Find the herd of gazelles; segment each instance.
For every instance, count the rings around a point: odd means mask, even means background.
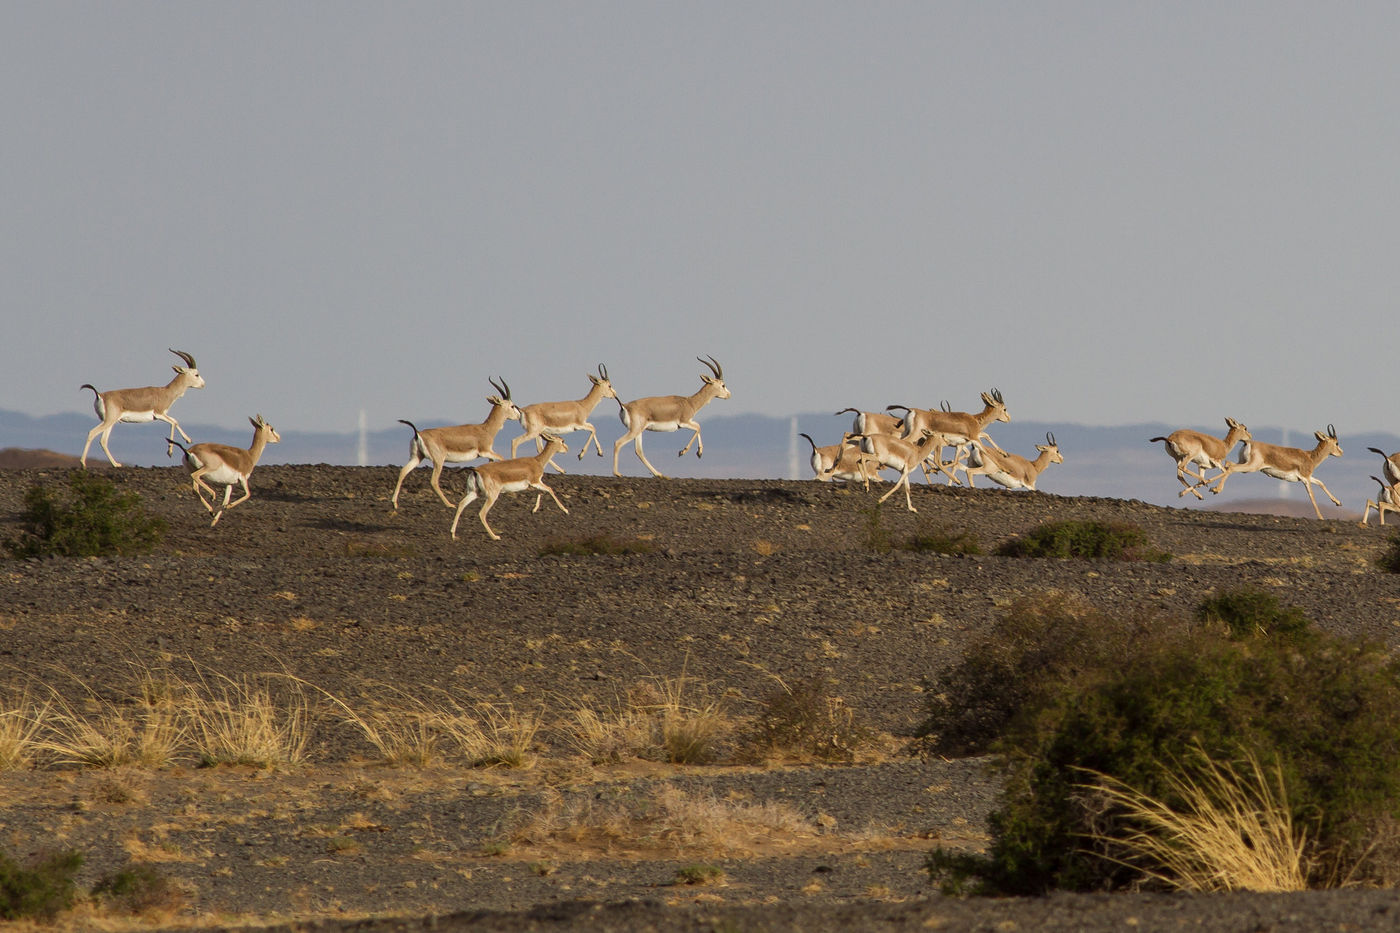
[[[552,458],[569,450],[561,435],[587,430],[579,459],[592,447],[604,455],[589,416],[604,398],[616,399],[626,432],[613,443],[613,472],[617,476],[620,450],[631,442],[639,459],[654,476],[665,478],[645,457],[641,436],[647,431],[694,431],[680,457],[694,445],[703,457],[703,442],[695,414],[712,400],[731,397],[717,359],[696,358],[709,369],[696,393],[620,401],[602,364],[587,376],[592,386],[582,399],[517,406],[506,381],[488,380],[498,393],[486,397],[491,409],[483,423],[424,429],[402,420],[413,432],[409,458],[400,471],[391,501],[395,510],[405,477],[425,461],[432,462],[431,486],[448,508],[454,507],[439,484],[444,464],[487,460],[464,471],[468,490],[456,505],[451,531],[454,540],[463,509],[478,498],[484,500],[478,516],[489,537],[498,540],[486,516],[502,493],[536,490],[535,512],[547,492],[562,511],[569,512],[543,478],[547,465],[565,473]],[[1000,391],[983,392],[981,412],[953,412],[945,401],[938,410],[891,404],[882,412],[847,408],[835,414],[854,413],[852,428],[836,445],[820,446],[803,432],[812,448],[810,463],[817,480],[868,483],[887,468],[900,474],[880,503],[903,487],[908,510],[915,511],[909,492],[909,477],[918,469],[930,483],[935,472],[958,484],[961,470],[970,488],[979,474],[1007,488],[1035,490],[1038,476],[1050,464],[1064,462],[1052,433],[1033,460],[1004,451],[985,432],[994,421],[1011,421]],[[217,524],[223,513],[250,498],[249,478],[267,444],[281,441],[278,432],[259,415],[250,420],[256,433],[248,449],[214,443],[180,444],[174,433],[192,441],[168,410],[189,389],[206,385],[190,353],[171,350],[185,362],[168,385],[101,391],[89,384],[100,423],[88,433],[81,460],[84,467],[94,438],[114,466],[120,466],[107,447],[112,428],[119,422],[164,421],[170,425],[166,455],[179,446],[194,490]],[[1343,455],[1334,426],[1316,434],[1317,446],[1310,450],[1256,442],[1242,423],[1226,417],[1228,432],[1223,438],[1185,429],[1149,441],[1162,443],[1176,462],[1181,497],[1214,483],[1211,492],[1219,494],[1231,473],[1261,472],[1284,481],[1302,482],[1320,520],[1322,516],[1311,487],[1318,485],[1336,506],[1342,504],[1312,472],[1328,457]],[[1400,456],[1369,447],[1385,459],[1379,495],[1367,502],[1361,525],[1374,507],[1383,526],[1386,511],[1400,512]],[[512,440],[509,460],[493,451],[496,435],[508,420],[519,421],[524,432]],[[533,439],[537,453],[518,458],[519,446]],[[219,506],[211,482],[225,486]],[[1241,442],[1244,448],[1236,461],[1227,457]],[[242,486],[242,496],[230,502],[233,486]],[[942,458],[948,447],[954,450],[952,461]],[[1207,478],[1206,469],[1221,471]]]

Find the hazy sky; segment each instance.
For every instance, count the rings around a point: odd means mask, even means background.
[[[624,398],[696,391],[704,353],[719,358],[733,395],[710,413],[779,415],[901,403],[976,408],[979,391],[998,385],[1016,419],[1110,425],[1146,421],[1219,426],[1224,416],[1303,431],[1395,429],[1391,327],[1400,276],[1400,4],[1388,3],[772,2],[11,2],[0,4],[0,255],[3,259],[0,407],[38,414],[91,410],[85,381],[104,389],[166,382],[174,348],[192,351],[209,385],[178,403],[181,422],[241,426],[256,411],[286,431],[353,429],[363,407],[372,426],[481,419],[490,375],[508,379],[518,403],[580,397],[601,361]],[[612,402],[596,419],[606,446],[620,431]]]

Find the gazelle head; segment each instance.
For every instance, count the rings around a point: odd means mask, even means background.
[[[702,380],[708,385],[716,387],[716,397],[722,399],[729,399],[732,395],[723,380],[722,367],[711,355],[708,360],[697,356],[697,359],[711,370],[713,376],[702,375]]]
[[[562,437],[553,433],[544,432],[540,436],[544,442],[544,446],[541,456],[547,455],[551,456],[555,453],[567,453],[569,449],[566,443]]]
[[[1005,405],[999,389],[994,388],[989,392],[981,393],[981,399],[988,408],[996,412],[995,420],[1010,423],[1011,419]]]
[[[1047,432],[1046,437],[1047,445],[1036,445],[1036,449],[1041,452],[1049,454],[1049,463],[1063,464],[1064,461],[1052,432]]]
[[[507,420],[513,420],[520,421],[522,417],[519,407],[513,402],[508,384],[503,378],[499,384],[492,377],[488,377],[488,381],[499,394],[489,396],[485,399],[494,407],[498,408],[504,406],[506,410],[505,416]]]
[[[172,353],[180,357],[185,362],[186,366],[173,366],[172,369],[178,374],[185,376],[190,388],[203,388],[206,382],[198,372],[196,362],[193,356],[187,352],[170,349]]]
[[[1326,436],[1321,432],[1315,432],[1315,436],[1318,441],[1326,450],[1326,456],[1335,456],[1339,457],[1343,455],[1343,451],[1339,443],[1335,428],[1332,424],[1329,423]]]
[[[1237,435],[1237,440],[1250,441],[1252,437],[1246,425],[1230,417],[1226,417],[1225,421],[1229,429],[1229,433],[1233,433]]]
[[[602,389],[603,393],[603,397],[617,399],[618,396],[609,379],[605,365],[601,363],[598,366],[598,373],[596,376],[592,374],[587,374],[589,379],[593,385]]]
[[[277,443],[281,440],[280,435],[273,426],[267,423],[260,413],[254,418],[249,419],[256,431],[255,440],[263,439],[265,443]]]

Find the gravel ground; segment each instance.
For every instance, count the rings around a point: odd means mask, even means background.
[[[453,541],[450,513],[428,488],[426,469],[409,478],[397,512],[389,505],[396,467],[264,466],[253,477],[253,498],[212,527],[178,467],[107,471],[171,524],[167,539],[153,554],[117,559],[11,561],[0,566],[0,656],[12,684],[43,683],[79,705],[125,701],[143,671],[218,678],[278,670],[351,704],[438,691],[560,717],[577,702],[612,703],[643,684],[684,675],[698,698],[721,701],[740,718],[776,685],[821,676],[884,740],[855,764],[586,765],[547,727],[533,769],[383,768],[361,735],[323,709],[303,767],[44,770],[0,773],[0,846],[18,854],[59,846],[85,850],[84,884],[131,859],[156,863],[188,892],[170,926],[298,923],[295,929],[825,929],[918,926],[947,929],[1117,928],[1356,929],[1395,925],[1390,891],[1223,897],[1123,895],[967,902],[938,897],[920,868],[931,845],[982,846],[998,780],[988,761],[922,758],[905,748],[921,716],[924,692],[969,640],[1018,598],[1057,589],[1119,613],[1187,613],[1212,589],[1267,587],[1331,630],[1396,641],[1400,579],[1372,569],[1388,534],[1345,522],[1162,508],[1138,502],[915,486],[916,515],[894,501],[875,511],[873,493],[814,482],[550,477],[570,513],[520,495],[503,499],[489,516],[502,541],[491,542],[469,508]],[[702,846],[519,842],[518,828],[545,810],[580,801],[652,800],[667,787],[692,799],[782,805],[803,818],[805,828]],[[878,550],[872,542],[932,531],[972,533],[985,550],[1044,521],[1070,517],[1135,522],[1176,558],[1166,563],[1055,562]],[[24,490],[36,482],[62,482],[65,469],[0,471],[0,538],[14,535]],[[541,556],[541,547],[600,535],[648,550],[622,555]],[[715,884],[677,885],[677,870],[700,863],[723,872]],[[462,489],[450,470],[444,488]]]

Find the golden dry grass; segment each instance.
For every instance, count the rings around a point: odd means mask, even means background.
[[[1229,763],[1214,761],[1197,748],[1193,763],[1168,774],[1168,787],[1183,803],[1175,808],[1112,777],[1094,771],[1092,790],[1120,810],[1125,831],[1099,835],[1095,840],[1108,846],[1124,864],[1138,868],[1146,877],[1176,889],[1201,892],[1236,891],[1277,892],[1306,890],[1309,871],[1306,834],[1293,824],[1281,771],[1277,766],[1268,773],[1252,753],[1246,755],[1242,773]]]

